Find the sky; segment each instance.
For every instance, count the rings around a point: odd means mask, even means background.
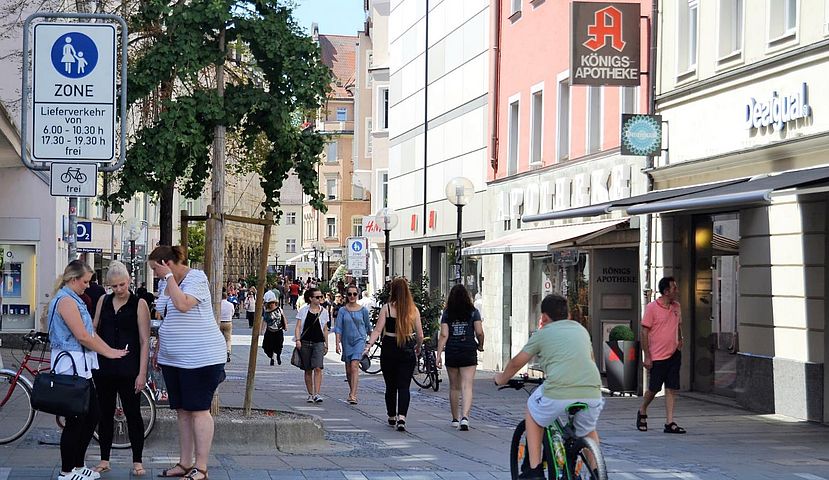
[[[321,34],[356,35],[358,30],[362,30],[365,18],[365,14],[363,10],[363,0],[296,0],[297,4],[294,15],[300,25],[310,33],[312,22],[319,23],[319,30]]]

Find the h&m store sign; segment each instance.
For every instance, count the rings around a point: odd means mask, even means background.
[[[781,95],[776,91],[772,91],[768,97],[759,99],[749,98],[744,107],[744,127],[750,131],[771,126],[775,131],[779,132],[786,128],[790,122],[810,118],[812,114],[812,109],[808,101],[808,86],[804,81],[797,90],[785,92]]]

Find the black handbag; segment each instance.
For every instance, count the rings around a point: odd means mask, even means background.
[[[290,364],[302,370],[305,370],[302,360],[300,349],[296,348],[295,347],[292,354]]]
[[[73,374],[57,374],[54,368],[48,372],[42,372],[35,376],[31,398],[31,406],[36,410],[51,414],[67,417],[85,416],[88,412],[92,390],[92,380],[79,376],[74,359],[68,351],[61,351],[54,362],[55,366],[65,355],[71,360],[73,368]]]

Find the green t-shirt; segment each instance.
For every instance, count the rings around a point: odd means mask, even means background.
[[[592,347],[588,331],[580,324],[571,320],[560,320],[548,324],[534,333],[523,349],[526,353],[536,356],[546,375],[544,386],[544,397],[560,400],[601,398],[601,381],[599,371],[591,355]]]

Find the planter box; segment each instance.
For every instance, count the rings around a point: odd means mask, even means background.
[[[603,346],[603,351],[607,383],[607,387],[611,392],[618,393],[635,393],[637,390],[637,383],[639,363],[639,346],[637,341],[607,341]]]

